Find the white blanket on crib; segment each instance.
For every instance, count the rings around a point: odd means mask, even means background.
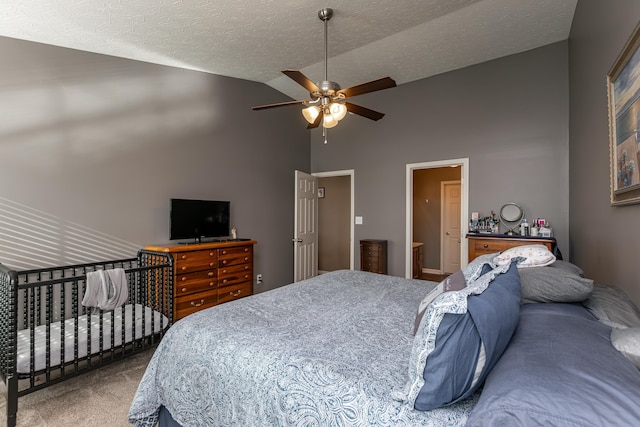
[[[105,310],[112,310],[124,304],[128,298],[128,286],[126,274],[124,268],[116,268],[105,270],[98,270],[86,273],[86,289],[85,294],[82,300],[82,305],[86,307],[96,307]]]
[[[168,318],[156,311],[138,304],[135,305],[135,316],[132,320],[133,304],[118,308],[111,312],[104,312],[102,320],[103,325],[102,350],[111,349],[112,317],[115,317],[113,340],[113,346],[116,347],[122,344],[122,332],[124,327],[124,343],[132,342],[133,332],[135,326],[135,340],[143,337],[143,312],[144,314],[144,336],[152,335],[152,317],[153,319],[153,333],[157,333],[168,325]],[[37,326],[34,330],[34,348],[35,370],[39,371],[46,367],[46,346],[48,340],[50,344],[50,353],[49,366],[53,367],[61,365],[61,342],[62,322],[51,323],[48,339],[45,325]],[[88,315],[78,316],[78,358],[87,356],[89,349],[92,355],[100,351],[100,319],[99,314],[90,315],[91,344],[89,348],[89,329],[87,325]],[[30,373],[31,333],[29,329],[18,330],[18,345],[17,368],[18,373]],[[75,319],[64,320],[64,363],[74,361],[74,351]],[[124,326],[123,324],[123,307],[124,308]]]

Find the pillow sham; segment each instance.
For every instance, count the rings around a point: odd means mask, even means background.
[[[609,338],[610,328],[600,323],[578,303],[551,303],[547,304],[529,304],[521,307],[519,325],[507,349],[487,377],[478,403],[471,412],[466,425],[470,427],[524,425],[546,426],[551,425],[573,426],[610,425],[628,426],[637,425],[640,415],[640,371],[612,347]]]
[[[420,302],[414,324],[413,334],[415,335],[416,332],[428,305],[438,296],[445,292],[462,290],[466,285],[466,281],[461,269],[451,275],[441,282],[425,296],[425,298]]]
[[[640,368],[640,327],[634,327],[636,328],[615,329],[617,328],[612,329],[611,338],[612,345],[637,367]]]
[[[497,265],[504,265],[510,262],[511,259],[518,257],[524,258],[524,260],[518,264],[518,268],[523,268],[539,266],[546,266],[551,264],[556,261],[556,257],[549,250],[545,245],[539,244],[535,244],[531,245],[524,245],[510,248],[497,255],[494,259],[494,263]]]
[[[527,268],[520,270],[522,301],[523,304],[529,303],[566,302],[580,302],[585,300],[591,296],[593,289],[593,280],[582,277],[575,272],[582,271],[577,268],[570,268],[573,264],[557,261],[548,266]],[[555,265],[562,262],[561,266]]]
[[[484,264],[479,272],[476,265],[469,264],[474,273],[467,272],[467,286],[461,290],[442,293],[427,307],[414,339],[409,365],[409,382],[407,388],[407,400],[415,409],[425,411],[452,404],[469,396],[477,390],[506,347],[517,325],[520,302],[520,283],[517,265],[520,259],[515,260],[491,270]]]

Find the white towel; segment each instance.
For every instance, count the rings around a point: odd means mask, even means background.
[[[102,292],[102,269],[97,271],[89,272],[86,275],[86,288],[84,296],[83,295],[82,305],[86,307],[98,307],[98,303],[100,295]]]
[[[123,305],[128,300],[128,284],[125,270],[121,268],[114,269],[106,270],[103,273],[103,285],[104,293],[106,297],[99,306],[102,310],[112,310]]]
[[[99,270],[86,273],[86,290],[81,304],[86,307],[96,307],[105,310],[112,310],[124,304],[128,298],[128,285],[125,270],[120,268],[105,270]]]

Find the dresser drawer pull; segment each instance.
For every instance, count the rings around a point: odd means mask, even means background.
[[[182,277],[181,280],[182,282],[183,280],[183,282],[187,280],[187,278],[186,277]]]
[[[249,259],[249,257],[245,257],[244,260],[244,261],[248,261]]]
[[[214,264],[213,262],[208,265],[211,267],[215,266],[215,262]]]
[[[485,248],[485,249],[489,247],[489,245],[487,244],[483,244],[483,248]]]
[[[226,249],[225,251],[224,249],[222,252],[223,255],[226,255],[227,253]]]
[[[209,285],[211,287],[215,286],[215,282],[210,282]]]
[[[227,260],[223,260],[222,264],[223,262],[223,264],[227,264]]]
[[[215,255],[215,251],[214,253],[213,251],[209,253],[209,257],[210,255],[211,257]]]
[[[238,290],[238,291],[234,293],[235,292],[229,292],[229,295],[233,297],[236,297],[240,295],[241,294],[241,290]]]
[[[180,269],[183,271],[187,270],[187,268],[188,267],[184,266]]]
[[[187,258],[187,257],[184,253],[181,257],[182,260],[186,260]]]
[[[208,271],[208,276],[211,277],[215,275],[215,273],[210,271],[209,273]]]
[[[226,284],[228,281],[228,279],[223,279],[223,284]]]
[[[184,287],[180,290],[183,292],[187,292],[188,288]]]
[[[200,303],[197,303],[194,301],[191,302],[191,306],[198,307],[202,306],[204,303],[205,302],[203,298],[202,300],[201,298]]]

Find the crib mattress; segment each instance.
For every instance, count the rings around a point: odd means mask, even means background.
[[[113,348],[122,345],[124,327],[124,341],[127,343],[143,337],[143,322],[144,324],[144,336],[148,336],[159,332],[167,326],[169,322],[168,318],[161,313],[139,304],[133,305],[129,304],[109,312],[104,312],[102,316],[102,350],[108,350],[112,348],[112,318],[116,318],[113,324]],[[47,346],[47,340],[50,346],[49,366],[54,367],[74,360],[75,356],[74,352],[75,318],[64,320],[64,361],[61,360],[62,334],[62,322],[58,321],[50,325],[49,337],[47,338],[46,325],[37,326],[34,331],[34,371],[39,371],[46,368]],[[83,315],[78,317],[78,359],[87,356],[89,351],[93,354],[100,353],[100,317],[97,313],[92,315]],[[18,338],[17,373],[22,374],[27,374],[31,372],[31,333],[30,329],[18,330]],[[88,319],[90,323],[90,346],[88,345],[89,334]],[[132,320],[132,311],[135,315]],[[152,330],[152,317],[153,319],[153,333]]]

